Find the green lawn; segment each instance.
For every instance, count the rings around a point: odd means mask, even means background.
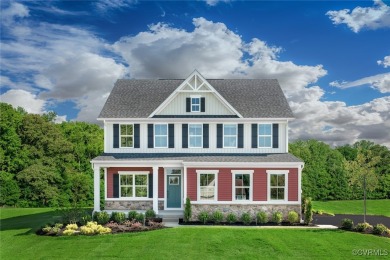
[[[344,201],[328,201],[324,202],[320,201],[313,201],[313,210],[322,210],[325,212],[337,214],[353,214],[364,215],[363,200],[346,200]],[[390,199],[385,200],[367,200],[367,215],[381,215],[390,217]]]
[[[171,259],[248,258],[307,258],[311,259],[322,258],[353,258],[352,250],[377,249],[390,251],[390,239],[371,235],[365,235],[337,230],[299,229],[234,228],[198,227],[187,227],[171,228],[155,231],[140,233],[95,236],[89,237],[84,236],[72,237],[45,237],[35,235],[33,231],[37,229],[40,225],[58,219],[55,212],[45,209],[0,209],[1,219],[0,243],[0,259],[68,259],[72,258],[81,259],[106,258]]]

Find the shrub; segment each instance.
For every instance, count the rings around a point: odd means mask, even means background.
[[[46,234],[51,235],[58,235],[61,231],[62,226],[63,228],[63,224],[59,223],[57,223],[53,226],[47,225],[43,228],[42,227],[42,231]]]
[[[373,234],[380,235],[382,235],[386,233],[387,231],[388,233],[388,230],[386,226],[382,224],[378,224],[374,226],[373,229]]]
[[[310,224],[312,222],[313,218],[312,219],[313,214],[312,209],[312,202],[310,197],[309,197],[304,200],[305,201],[304,205],[305,203],[304,209],[305,207],[305,213],[304,211],[305,217],[305,221],[304,219],[305,224]]]
[[[98,225],[97,222],[89,222],[84,226],[80,227],[80,233],[86,235],[102,234],[111,233],[111,229],[107,227],[103,227],[102,225]]]
[[[242,213],[241,217],[241,221],[246,225],[249,225],[251,222],[252,221],[250,213],[246,212],[247,213]]]
[[[67,229],[63,231],[63,235],[70,236],[75,234],[77,232],[75,230],[71,229]]]
[[[146,211],[145,214],[145,218],[147,219],[151,219],[156,217],[156,214],[154,210],[152,209],[150,209]]]
[[[131,229],[137,229],[137,230],[142,228],[142,224],[140,222],[136,222],[131,225]]]
[[[266,212],[262,211],[260,212],[258,212],[256,216],[257,222],[261,224],[264,224],[268,222],[268,217]]]
[[[346,230],[350,230],[352,229],[354,224],[352,220],[347,218],[343,218],[345,219],[342,219],[341,224],[341,228]]]
[[[110,216],[107,212],[101,211],[103,212],[95,212],[94,215],[93,219],[98,223],[98,224],[103,225],[109,222],[110,218]],[[90,223],[92,222],[87,222]]]
[[[184,221],[186,222],[190,221],[191,217],[192,219],[192,214],[191,203],[190,198],[187,197],[186,200],[184,212]]]
[[[90,214],[87,214],[83,215],[80,219],[80,221],[79,221],[81,225],[85,225],[89,222],[92,221],[92,218]]]
[[[273,223],[274,221],[276,224],[280,224],[282,222],[283,216],[281,212],[274,212],[272,216]]]
[[[161,222],[149,221],[149,223],[148,223],[151,228],[156,228],[156,229],[164,227],[164,223]]]
[[[121,212],[112,212],[111,216],[111,220],[119,224],[124,222],[126,219],[125,213]]]
[[[77,224],[69,224],[64,228],[67,230],[77,230],[78,228]]]
[[[365,231],[373,229],[373,226],[366,222],[362,223],[358,223],[355,227],[355,230],[358,232],[365,232]]]
[[[291,212],[288,212],[288,220],[291,224],[296,223],[299,221],[299,217],[297,212],[293,211],[289,211]]]
[[[212,218],[214,222],[215,223],[217,224],[223,221],[223,214],[218,210],[214,212],[212,216]]]
[[[236,222],[237,220],[237,218],[235,214],[233,213],[229,213],[226,218],[227,222],[230,224],[232,224]]]
[[[137,216],[138,213],[135,211],[130,211],[128,214],[128,219],[131,220],[135,220]]]
[[[135,218],[135,220],[141,223],[143,223],[145,219],[145,215],[142,213],[138,213]]]
[[[75,223],[79,222],[84,213],[84,210],[77,207],[72,207],[74,208],[66,208],[58,210],[59,214],[61,215],[62,221],[62,222],[67,224],[71,223]]]
[[[209,216],[207,212],[205,211],[201,211],[203,212],[200,212],[198,217],[199,221],[203,222],[203,224],[206,224],[209,218]]]

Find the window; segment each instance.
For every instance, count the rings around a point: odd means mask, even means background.
[[[270,199],[273,200],[285,200],[285,174],[270,174]]]
[[[244,200],[248,201],[252,200],[252,195],[251,197],[252,189],[252,175],[253,171],[243,170],[245,171],[239,170],[236,170],[232,171],[233,175],[233,196],[235,200]]]
[[[235,124],[224,124],[223,127],[223,147],[226,148],[237,148],[237,125]]]
[[[144,198],[148,197],[148,174],[120,174],[120,197]]]
[[[217,199],[217,176],[218,170],[197,170],[198,178],[198,200],[201,201],[216,201]]]
[[[133,125],[131,124],[127,124],[129,125],[120,125],[120,144],[121,148],[133,148]]]
[[[203,146],[202,142],[203,138],[203,125],[201,124],[189,124],[189,129],[188,127],[189,135],[188,133],[189,143],[189,148],[202,148]]]
[[[200,97],[191,97],[191,112],[200,112]]]
[[[271,148],[272,146],[272,124],[259,124],[258,131],[258,147],[263,148]]]
[[[156,148],[168,148],[168,125],[166,124],[155,124],[154,127],[154,135],[155,141],[154,139],[155,147]]]

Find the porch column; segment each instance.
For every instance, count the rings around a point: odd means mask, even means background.
[[[158,215],[158,166],[154,166],[153,169],[153,209]]]
[[[94,166],[94,212],[98,211],[99,213],[100,209],[100,167],[96,166]]]

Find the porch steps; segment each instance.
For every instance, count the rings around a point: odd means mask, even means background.
[[[161,217],[166,226],[174,226],[178,224],[179,222],[179,218],[183,218],[183,211],[179,210],[171,210],[173,211],[167,210],[160,210],[158,214],[158,217]]]

